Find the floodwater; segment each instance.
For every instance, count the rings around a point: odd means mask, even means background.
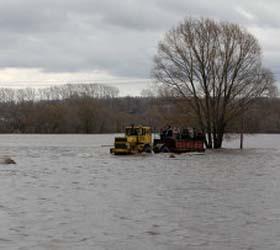
[[[96,250],[240,250],[275,250],[280,248],[280,135],[258,135],[245,137],[245,151],[238,150],[238,140],[224,143],[226,148],[218,151],[207,151],[204,155],[188,154],[177,155],[176,158],[169,158],[168,154],[133,156],[114,156],[109,154],[109,146],[113,140],[113,135],[0,135],[0,155],[8,155],[17,161],[17,165],[0,165],[0,249],[37,250]]]

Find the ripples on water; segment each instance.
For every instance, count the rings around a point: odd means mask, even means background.
[[[171,250],[236,250],[240,249],[249,250],[280,249],[280,203],[279,136],[271,135],[260,135],[247,138],[248,149],[241,151],[235,149],[226,149],[214,152],[208,152],[204,155],[190,155],[182,154],[171,160],[167,155],[153,155],[122,157],[111,156],[108,152],[109,148],[100,146],[112,143],[113,136],[59,135],[2,135],[0,143],[1,154],[13,156],[18,165],[0,165],[0,249],[40,250],[51,249],[102,249]],[[230,148],[239,144],[235,141],[226,144]]]

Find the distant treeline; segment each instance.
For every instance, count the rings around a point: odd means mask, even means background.
[[[13,102],[18,103],[27,102],[44,101],[42,100],[48,101],[52,101],[63,100],[68,99],[74,97],[80,97],[103,98],[113,98],[118,96],[119,92],[118,88],[106,85],[100,84],[65,84],[63,85],[58,85],[45,88],[24,88],[20,89],[12,88],[0,88],[0,103],[11,103]]]
[[[196,127],[196,120],[188,106],[184,100],[174,97],[118,97],[118,89],[113,87],[95,84],[88,84],[72,85],[71,84],[41,89],[14,89],[4,88],[0,89],[0,133],[109,133],[122,132],[124,127],[133,123],[147,125],[151,126],[154,130],[158,130],[162,127],[168,124],[180,127],[185,127],[187,126]],[[280,99],[276,98],[261,98],[256,100],[249,110],[245,113],[244,122],[245,132],[254,133],[280,133]],[[240,121],[237,120],[228,128],[228,132],[240,132]]]

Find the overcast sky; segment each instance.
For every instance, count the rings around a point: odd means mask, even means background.
[[[280,1],[274,0],[237,0],[233,1],[221,0],[83,0],[0,0],[0,86],[12,86],[17,87],[24,86],[45,86],[56,83],[83,81],[91,80],[100,83],[107,83],[119,87],[122,95],[138,95],[149,81],[152,64],[152,59],[156,51],[157,44],[164,33],[186,17],[209,17],[238,23],[248,28],[258,39],[263,49],[264,64],[272,70],[279,79],[280,70],[278,66],[280,59]]]

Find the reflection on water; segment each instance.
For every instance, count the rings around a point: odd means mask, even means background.
[[[249,148],[241,152],[237,149],[225,149],[214,152],[209,151],[204,155],[192,155],[182,154],[171,160],[167,155],[150,155],[123,157],[112,156],[108,152],[110,148],[101,146],[112,144],[113,135],[2,135],[0,142],[0,154],[13,156],[18,165],[0,165],[0,249],[38,250],[42,249],[135,249],[216,250],[259,249],[280,249],[280,172],[279,165],[280,155],[279,136],[271,135],[248,136],[246,143]],[[228,142],[226,147],[237,147],[238,141]]]

